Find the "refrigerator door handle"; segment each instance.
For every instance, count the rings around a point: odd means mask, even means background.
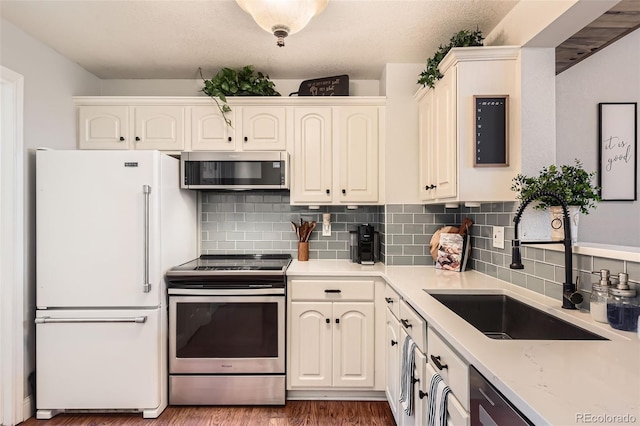
[[[143,185],[143,192],[145,200],[144,203],[144,274],[143,293],[149,293],[151,289],[151,285],[149,281],[149,240],[150,222],[149,199],[151,191],[151,187],[148,185]]]
[[[35,321],[36,324],[60,323],[145,323],[147,319],[147,316],[141,316],[137,317],[127,317],[119,318],[115,317],[99,318],[62,318],[40,317],[36,318]]]

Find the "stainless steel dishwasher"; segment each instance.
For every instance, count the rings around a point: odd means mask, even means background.
[[[534,425],[523,415],[488,381],[472,366],[469,366],[470,390],[470,406],[471,426],[499,426],[506,425],[510,426],[529,425]]]

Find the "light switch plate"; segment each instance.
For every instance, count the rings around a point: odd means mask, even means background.
[[[499,248],[504,249],[504,227],[498,226],[493,226],[493,247],[495,248]]]

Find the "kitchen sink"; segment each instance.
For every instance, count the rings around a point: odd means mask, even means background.
[[[497,339],[554,340],[610,340],[528,305],[508,296],[499,294],[445,294],[431,293],[425,290],[433,297],[470,324],[490,338]]]

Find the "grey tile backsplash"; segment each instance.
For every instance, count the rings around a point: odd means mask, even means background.
[[[524,270],[510,270],[510,243],[514,236],[513,219],[518,204],[512,202],[485,203],[477,207],[463,207],[448,209],[441,205],[397,204],[382,206],[360,206],[353,211],[341,206],[323,206],[318,210],[311,210],[305,206],[293,206],[289,204],[289,193],[285,191],[255,191],[242,193],[203,191],[200,195],[201,219],[201,249],[203,254],[232,253],[264,253],[285,252],[297,257],[297,240],[289,221],[316,220],[318,224],[310,239],[310,259],[349,259],[349,234],[359,223],[371,223],[380,234],[382,261],[389,265],[434,265],[429,250],[430,238],[441,226],[461,224],[463,217],[469,217],[475,224],[471,227],[472,255],[467,267],[549,296],[559,299],[564,276],[564,258],[562,252],[525,245],[522,251]],[[627,270],[634,285],[640,281],[640,263],[574,254],[574,271],[579,275],[587,302],[593,279],[591,271],[607,268],[613,273]],[[505,249],[492,247],[492,229],[493,225],[505,227]],[[328,237],[322,237],[322,213],[331,212],[332,234]]]
[[[295,258],[297,254],[297,238],[292,228],[291,221],[299,223],[300,219],[319,222],[310,238],[309,259],[349,259],[349,231],[355,230],[357,224],[364,223],[372,224],[376,230],[380,229],[382,206],[360,206],[352,211],[344,206],[323,206],[318,210],[311,210],[305,206],[293,206],[289,204],[289,193],[285,191],[256,191],[235,193],[227,192],[201,191],[200,196],[201,218],[201,250],[203,254],[238,253],[289,253]],[[331,236],[326,237],[322,236],[322,213],[331,213]]]

